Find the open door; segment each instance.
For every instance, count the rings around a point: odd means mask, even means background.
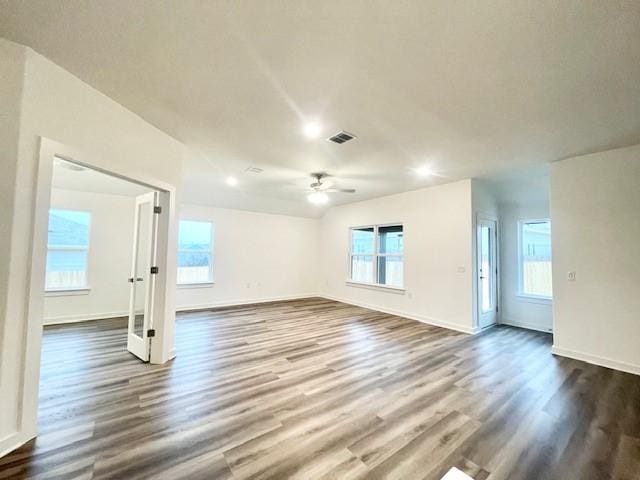
[[[153,325],[153,306],[156,266],[157,229],[158,193],[153,192],[136,197],[134,228],[133,249],[131,275],[129,279],[130,285],[130,295],[127,348],[130,352],[146,362],[150,360],[150,339],[154,336]]]
[[[478,218],[477,223],[477,275],[478,273],[477,290],[478,320],[480,328],[485,328],[497,322],[497,236],[496,221],[483,218]]]

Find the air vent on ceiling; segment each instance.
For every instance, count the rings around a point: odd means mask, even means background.
[[[252,166],[250,166],[246,168],[245,171],[250,173],[254,173],[258,174],[263,172],[263,169],[258,167]]]
[[[343,131],[341,131],[336,134],[328,138],[329,141],[340,144],[344,143],[353,139],[357,137],[356,136],[347,132]]]

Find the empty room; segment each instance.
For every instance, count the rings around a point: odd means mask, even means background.
[[[629,0],[484,1],[132,0],[0,0],[0,479],[157,479],[640,480],[640,2]]]

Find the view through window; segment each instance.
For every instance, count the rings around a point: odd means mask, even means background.
[[[58,209],[50,209],[49,216],[46,270],[45,289],[50,290],[80,289],[88,287],[88,258],[90,231],[91,216],[90,212]]]
[[[177,280],[179,284],[187,284],[208,283],[213,281],[213,224],[210,222],[182,220],[179,224],[178,261],[178,265]]]
[[[403,288],[403,225],[383,225],[351,228],[351,253],[350,258],[351,280],[357,282],[391,286],[399,288]]]
[[[521,294],[527,296],[551,298],[552,294],[551,227],[549,219],[542,220],[529,220],[520,222],[520,254]]]

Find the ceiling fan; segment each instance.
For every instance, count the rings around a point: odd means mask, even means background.
[[[310,192],[307,197],[310,202],[319,205],[328,203],[329,198],[327,193],[355,193],[356,189],[347,189],[335,188],[328,182],[323,182],[324,178],[331,176],[324,172],[311,173],[311,177],[316,180],[310,186]]]

